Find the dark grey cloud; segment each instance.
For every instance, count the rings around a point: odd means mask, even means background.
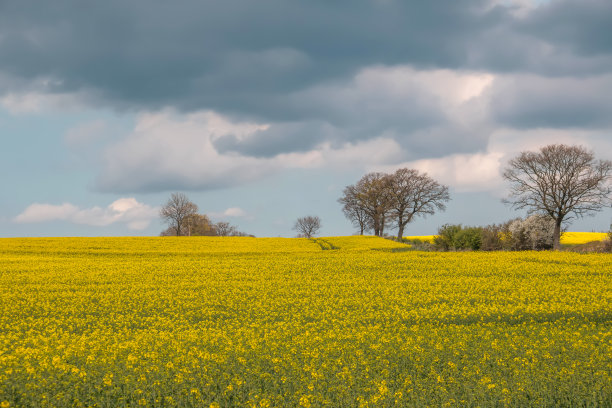
[[[526,18],[514,17],[511,10],[487,0],[444,1],[356,0],[333,1],[249,0],[122,1],[114,0],[92,3],[64,0],[40,2],[27,1],[0,2],[0,73],[14,81],[3,85],[5,91],[35,83],[46,92],[83,92],[99,103],[106,103],[118,109],[153,110],[169,106],[186,111],[210,109],[239,116],[282,121],[310,120],[309,111],[288,108],[284,96],[324,83],[345,81],[365,66],[405,64],[421,68],[473,69],[498,72],[529,71],[546,75],[576,73],[584,74],[609,70],[612,66],[610,30],[612,15],[608,0],[566,1],[557,0],[537,9]]]
[[[612,3],[608,0],[555,0],[543,5],[532,13],[524,20],[516,24],[516,28],[522,32],[526,32],[535,37],[540,39],[561,50],[567,49],[576,55],[597,57],[604,55],[610,57],[612,52]]]
[[[609,96],[612,92],[612,74],[585,78],[545,78],[527,75],[520,75],[509,78],[498,80],[490,91],[491,95],[490,108],[494,119],[499,123],[512,127],[521,129],[534,128],[599,128],[612,126],[612,100]]]
[[[313,122],[304,123],[300,122],[294,123],[278,123],[265,130],[260,130],[241,139],[234,134],[230,134],[217,138],[214,142],[214,146],[219,153],[238,153],[245,156],[258,157],[273,157],[282,153],[303,152],[313,149],[317,144],[329,140],[338,140],[343,130],[331,127],[327,122]]]
[[[488,52],[501,49],[516,36],[511,30],[514,19],[504,7],[492,7],[486,0],[408,2],[396,0],[306,1],[270,0],[180,1],[176,2],[111,0],[93,3],[59,0],[52,2],[12,1],[0,3],[0,72],[13,77],[30,80],[45,80],[46,90],[52,92],[88,91],[98,98],[120,108],[150,109],[171,106],[184,110],[213,109],[237,114],[273,118],[285,112],[278,109],[278,97],[327,81],[343,80],[364,67],[374,64],[408,64],[418,67],[505,69],[496,58],[488,58]],[[523,44],[519,57],[512,59],[512,66],[528,56],[529,44]],[[498,33],[501,44],[486,43],[493,33]]]
[[[236,120],[271,125],[248,136],[223,135],[213,140],[218,153],[266,159],[284,153],[308,151],[323,143],[338,146],[382,137],[396,140],[412,159],[483,150],[495,122],[520,128],[606,126],[610,125],[609,81],[592,80],[612,71],[612,6],[609,0],[553,0],[521,15],[495,0],[416,0],[309,0],[184,0],[172,2],[157,0],[111,0],[87,3],[76,0],[43,1],[0,1],[0,96],[9,92],[75,93],[92,105],[130,111],[156,111],[169,106],[182,114],[210,109]],[[488,107],[448,107],[444,97],[431,92],[436,83],[418,78],[398,86],[399,93],[385,82],[362,74],[366,68],[395,66],[421,70],[453,70],[500,74],[489,94]],[[491,117],[478,117],[480,111],[489,113]]]

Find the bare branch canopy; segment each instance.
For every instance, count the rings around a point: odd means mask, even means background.
[[[317,216],[306,216],[297,219],[293,228],[295,230],[296,230],[301,237],[311,238],[316,235],[321,227],[321,219]]]
[[[187,196],[183,193],[173,193],[167,203],[161,208],[160,215],[162,218],[176,234],[176,236],[184,235],[184,230],[186,222],[196,215],[198,210],[198,206],[189,200]]]
[[[391,174],[379,173],[369,173],[365,175],[354,185],[347,186],[343,192],[343,196],[338,200],[346,217],[359,229],[362,236],[365,230],[373,230],[375,235],[384,236],[385,227],[396,227],[398,240],[402,239],[406,225],[419,216],[433,215],[437,210],[444,210],[446,202],[450,200],[448,187],[437,182],[425,173],[420,173],[416,170],[403,168]]]
[[[593,214],[611,203],[612,187],[610,183],[612,172],[612,162],[607,160],[596,160],[593,153],[580,146],[570,146],[562,144],[544,146],[539,152],[525,151],[510,161],[502,176],[510,183],[510,196],[505,201],[517,209],[525,209],[530,213],[545,213],[555,221],[553,243],[554,249],[559,249],[561,225],[575,218]]]

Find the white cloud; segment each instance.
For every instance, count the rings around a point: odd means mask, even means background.
[[[185,114],[170,110],[140,114],[132,131],[104,152],[97,184],[99,190],[117,192],[187,190],[204,190],[242,185],[288,169],[388,169],[406,166],[420,169],[461,191],[498,191],[504,183],[500,175],[507,159],[522,150],[533,150],[550,143],[577,143],[589,146],[597,141],[598,151],[609,146],[596,130],[562,129],[552,124],[547,128],[496,124],[500,117],[528,124],[530,108],[516,112],[513,107],[525,105],[520,92],[510,92],[514,85],[534,78],[518,75],[455,70],[420,70],[407,66],[373,66],[361,70],[349,82],[321,85],[290,95],[291,104],[310,115],[320,115],[323,126],[299,130],[277,123],[239,122],[209,110]],[[99,125],[92,124],[74,130],[73,140],[95,131]],[[286,143],[288,138],[309,138],[312,129],[320,129],[310,144]],[[223,147],[222,140],[236,141],[234,148]],[[544,89],[546,94],[558,82],[548,82]],[[283,145],[280,153],[273,155],[275,144]],[[272,131],[273,138],[265,139],[261,132]],[[560,115],[549,114],[551,123]],[[290,124],[300,127],[299,121]],[[529,83],[520,88],[529,89]]]
[[[420,160],[410,163],[409,167],[414,168],[427,173],[434,178],[445,184],[453,186],[459,191],[480,191],[493,189],[499,185],[500,177],[501,160],[504,154],[497,152],[486,152],[488,153],[465,154],[456,154],[441,158]]]
[[[612,141],[605,134],[594,131],[585,131],[550,129],[519,130],[502,128],[493,132],[490,138],[486,151],[469,154],[454,154],[438,158],[424,159],[406,162],[390,166],[373,166],[371,170],[390,172],[402,167],[413,168],[427,173],[440,182],[454,187],[457,191],[464,192],[489,191],[499,195],[504,190],[504,182],[502,176],[503,169],[508,160],[524,151],[536,151],[545,145],[561,143],[571,145],[582,145],[588,149],[593,150],[597,159],[612,160]]]
[[[79,211],[79,208],[69,203],[64,203],[60,205],[33,203],[14,219],[16,222],[20,223],[41,222],[53,220],[67,220]]]
[[[81,97],[77,95],[63,93],[57,94],[32,91],[26,91],[22,92],[16,92],[8,93],[0,97],[0,105],[9,112],[14,115],[32,114],[37,113],[77,108],[81,106]]]
[[[489,73],[445,70],[419,70],[406,66],[375,66],[360,70],[348,84],[318,86],[291,96],[291,102],[303,112],[330,112],[329,126],[324,128],[332,132],[308,148],[285,151],[275,155],[251,155],[248,150],[218,148],[218,142],[229,138],[239,145],[260,141],[262,131],[277,130],[275,123],[237,122],[212,111],[203,111],[187,114],[169,110],[140,114],[132,132],[104,152],[102,169],[97,180],[97,186],[101,191],[123,192],[186,189],[202,190],[241,185],[289,168],[362,168],[399,162],[409,157],[419,157],[442,146],[445,151],[469,151],[487,144],[486,110],[482,105],[482,96],[496,78]],[[345,121],[351,130],[344,135],[333,133],[339,128],[331,123],[336,120]],[[297,133],[285,137],[320,137]],[[261,141],[264,145],[271,142],[264,137]],[[279,143],[287,142],[281,133]]]
[[[256,180],[283,169],[302,168],[338,167],[380,163],[398,159],[401,149],[395,141],[389,138],[379,138],[362,142],[346,143],[335,146],[325,141],[309,151],[279,154],[268,158],[246,156],[232,152],[219,153],[213,143],[216,139],[231,134],[240,139],[259,130],[267,129],[268,124],[246,123],[236,123],[216,113],[208,111],[186,114],[181,114],[167,110],[161,112],[144,114],[140,116],[134,129],[124,140],[113,145],[105,152],[103,169],[98,179],[98,186],[104,191],[161,191],[179,188],[186,189],[207,189],[233,186]]]
[[[247,214],[244,210],[238,207],[233,207],[229,208],[224,211],[224,215],[228,216],[229,217],[245,217]]]
[[[211,212],[207,214],[211,217],[215,219],[232,218],[238,218],[253,219],[246,211],[239,207],[231,207],[221,212]]]
[[[400,97],[404,99],[413,96],[415,91],[434,96],[440,101],[446,104],[458,105],[478,96],[491,84],[495,77],[489,73],[445,69],[425,70],[417,70],[409,66],[399,65],[401,66],[381,66],[366,68],[357,74],[354,81],[354,88],[379,94]]]
[[[20,214],[13,219],[18,223],[32,223],[61,220],[83,225],[96,226],[106,226],[117,223],[126,224],[129,229],[134,230],[141,230],[147,228],[152,220],[158,217],[158,209],[139,202],[133,198],[120,198],[104,208],[96,206],[91,208],[82,209],[70,203],[65,203],[58,205],[34,203],[29,206]]]
[[[443,184],[450,185],[460,192],[488,191],[498,189],[501,183],[501,178],[500,174],[501,164],[504,154],[499,152],[485,152],[487,153],[464,154],[455,154],[439,158],[425,159],[401,163],[396,165],[388,166],[375,166],[371,170],[376,171],[391,172],[399,168],[407,168],[416,169],[427,174],[436,180]]]

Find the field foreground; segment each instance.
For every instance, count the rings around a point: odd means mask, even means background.
[[[0,407],[229,407],[488,406],[612,406],[612,256],[608,254],[542,253],[440,253],[406,252],[401,244],[372,237],[337,237],[318,239],[190,238],[110,238],[0,239]]]

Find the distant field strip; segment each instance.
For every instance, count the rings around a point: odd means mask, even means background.
[[[562,234],[561,243],[565,245],[577,245],[584,244],[590,242],[597,241],[601,241],[608,238],[608,233],[584,232],[566,232]]]
[[[182,238],[92,238],[0,239],[0,407],[425,407],[471,407],[612,406],[612,256],[608,254],[579,254],[567,252],[460,252],[456,253],[402,252],[405,245],[373,237],[324,237],[322,246],[317,240],[269,238]]]

